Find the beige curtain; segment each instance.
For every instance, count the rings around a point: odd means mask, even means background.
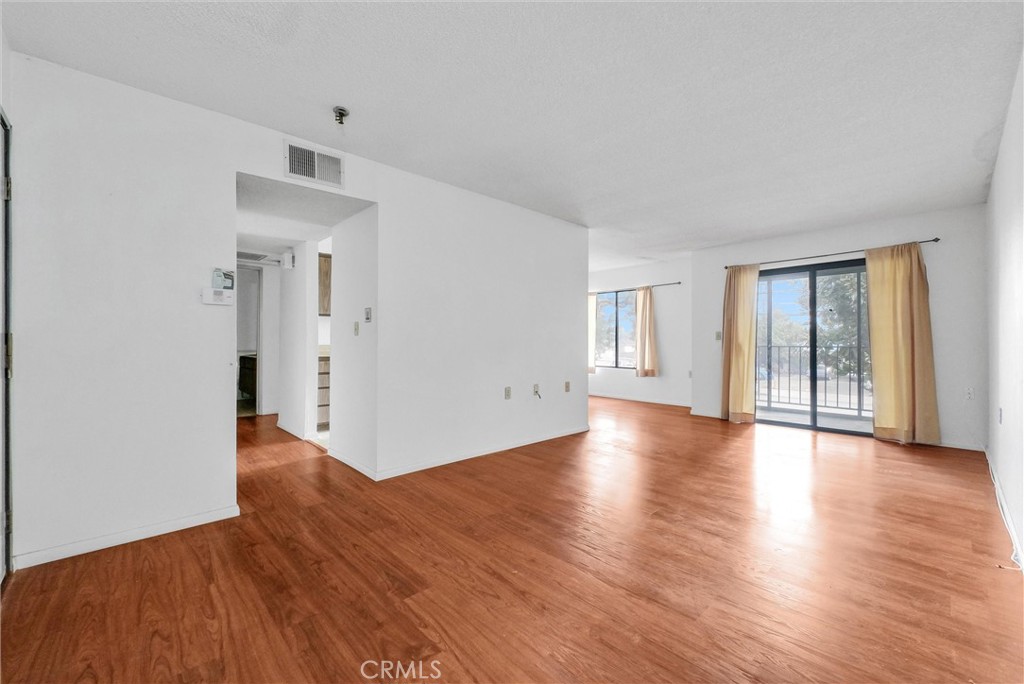
[[[636,377],[654,377],[658,375],[658,363],[654,330],[653,289],[649,286],[636,288]]]
[[[723,313],[722,350],[723,363],[722,386],[722,418],[736,423],[753,422],[755,410],[755,376],[757,288],[760,269],[758,264],[739,266],[730,266],[727,271]]]
[[[588,373],[592,374],[596,373],[596,363],[595,359],[596,349],[596,318],[597,312],[596,297],[596,293],[588,293],[588,301],[587,305],[588,317],[588,350],[587,363]]]
[[[866,250],[868,310],[874,409],[874,435],[879,438],[906,443],[938,444],[940,438],[935,383],[928,285],[925,265],[917,242],[888,247]]]

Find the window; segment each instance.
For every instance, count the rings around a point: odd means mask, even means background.
[[[636,290],[625,290],[614,292],[597,293],[597,314],[595,348],[596,367],[636,369]]]

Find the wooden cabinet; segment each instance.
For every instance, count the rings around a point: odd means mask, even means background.
[[[319,284],[318,313],[322,316],[330,316],[331,312],[331,290],[332,258],[330,254],[325,254],[321,253],[319,256]]]
[[[320,356],[318,362],[317,418],[317,430],[321,431],[329,428],[330,370],[330,356]]]

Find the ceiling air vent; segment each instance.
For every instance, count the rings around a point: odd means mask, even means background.
[[[237,260],[242,261],[253,261],[257,262],[267,259],[268,255],[264,254],[245,252],[238,251],[236,255]]]
[[[285,176],[310,181],[322,183],[341,188],[344,182],[344,165],[341,157],[287,142],[285,142]]]

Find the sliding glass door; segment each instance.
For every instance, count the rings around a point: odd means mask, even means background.
[[[758,292],[756,391],[756,418],[761,421],[847,432],[868,433],[872,431],[871,371],[868,338],[865,267],[863,259],[804,267],[761,271]]]

